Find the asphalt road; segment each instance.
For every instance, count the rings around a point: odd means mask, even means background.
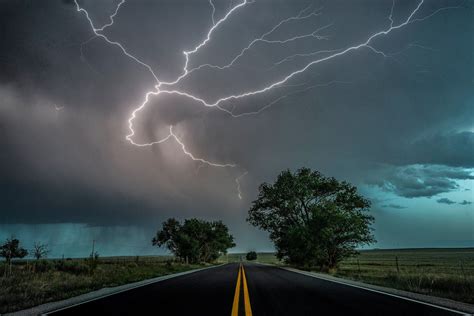
[[[127,291],[51,313],[53,315],[213,315],[360,315],[458,315],[456,313],[419,303],[307,276],[270,266],[244,263],[242,273],[239,264],[229,264],[173,278]]]

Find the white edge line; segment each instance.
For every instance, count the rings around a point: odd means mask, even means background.
[[[426,305],[440,309],[446,310],[452,312],[462,315],[473,315],[468,313],[456,310],[422,301],[394,294],[373,289],[366,287],[356,285],[323,277],[315,275],[309,272],[297,270],[297,269],[282,267],[277,268],[283,269],[287,271],[293,272],[319,279],[340,284],[357,288],[390,296],[410,301],[417,303]]]
[[[111,296],[131,290],[138,288],[170,279],[197,272],[205,270],[219,267],[225,265],[226,263],[221,264],[209,267],[191,270],[159,277],[161,279],[151,281],[146,283],[137,285],[132,287],[120,290],[112,293],[106,294],[77,303],[64,307],[56,309],[40,314],[41,315],[48,315],[64,310],[88,303],[93,301],[102,299]],[[136,281],[139,282],[141,281]],[[86,294],[88,293],[83,293]]]

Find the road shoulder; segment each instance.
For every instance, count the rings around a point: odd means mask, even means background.
[[[177,277],[221,266],[224,264],[217,265],[171,274],[153,278],[131,283],[115,287],[108,287],[59,301],[51,302],[40,305],[27,309],[11,313],[3,314],[6,315],[22,316],[43,315],[55,311],[82,304],[91,301],[99,299],[147,285],[158,282]]]
[[[342,284],[388,295],[400,297],[400,298],[418,302],[424,304],[432,305],[441,308],[464,313],[468,315],[474,315],[474,305],[469,304],[448,299],[420,294],[401,290],[374,285],[351,280],[340,278],[325,274],[305,271],[288,267],[279,267],[279,268],[296,273],[297,273],[312,277]]]

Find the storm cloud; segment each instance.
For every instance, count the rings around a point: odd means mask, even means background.
[[[381,206],[385,208],[400,209],[406,209],[406,207],[404,206],[392,203],[383,205]]]
[[[445,204],[450,205],[455,204],[457,203],[447,198],[441,198],[437,200],[436,201],[441,204]]]
[[[406,151],[409,162],[428,164],[440,164],[449,166],[469,168],[474,168],[474,132],[465,131],[463,132],[444,134],[439,134],[433,135],[414,141]]]
[[[413,199],[463,191],[472,184],[474,163],[472,68],[473,9],[471,2],[425,1],[418,17],[434,15],[374,41],[373,47],[386,53],[386,57],[366,48],[314,66],[282,86],[267,93],[225,103],[222,107],[236,114],[265,110],[258,114],[236,117],[176,95],[155,96],[134,121],[136,142],[151,142],[165,137],[171,124],[180,139],[194,155],[214,162],[236,164],[236,168],[215,168],[191,161],[174,139],[151,147],[135,147],[126,140],[131,112],[144,101],[144,94],[154,88],[154,79],[146,69],[125,56],[118,48],[94,36],[84,15],[78,12],[73,1],[2,1],[0,15],[0,133],[2,148],[0,153],[1,233],[6,236],[22,225],[38,225],[61,224],[98,227],[111,234],[131,226],[130,237],[139,227],[151,235],[161,221],[170,216],[185,217],[219,218],[229,225],[243,250],[250,246],[268,249],[267,237],[245,223],[246,213],[260,183],[273,180],[282,169],[306,166],[362,187],[367,184],[402,198]],[[392,1],[264,1],[251,3],[230,18],[212,37],[208,44],[190,60],[190,68],[207,63],[225,65],[253,40],[283,20],[307,8],[322,13],[303,21],[291,23],[273,34],[272,41],[319,30],[322,38],[313,38],[281,44],[258,43],[229,70],[204,69],[190,76],[178,87],[211,101],[226,95],[264,86],[303,66],[315,56],[306,56],[314,51],[341,49],[364,41],[369,34],[388,27]],[[125,3],[106,34],[149,65],[165,80],[172,80],[182,73],[185,59],[182,53],[201,42],[212,25],[209,1],[131,1]],[[106,24],[117,3],[113,1],[80,1],[98,25]],[[416,7],[417,1],[396,1],[393,19],[399,23]],[[229,1],[215,1],[217,20],[229,10]],[[403,209],[404,202],[384,203],[381,208]],[[240,180],[242,200],[238,198],[235,178],[248,171]]]
[[[424,197],[429,197],[459,189],[460,187],[456,180],[474,180],[474,175],[472,170],[458,167],[453,167],[442,165],[429,165],[415,164],[417,165],[397,166],[385,166],[381,167],[375,178],[371,179],[368,183],[376,185],[386,191],[392,192],[400,196],[409,198]]]

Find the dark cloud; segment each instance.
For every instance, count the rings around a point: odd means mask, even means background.
[[[390,204],[386,204],[381,206],[385,208],[401,209],[406,209],[406,207],[404,206],[392,203]]]
[[[447,198],[441,198],[436,200],[437,202],[437,203],[450,205],[455,204],[457,203]]]
[[[456,180],[473,180],[474,176],[472,170],[458,167],[452,167],[441,165],[427,165],[415,164],[417,165],[399,166],[387,165],[380,167],[379,171],[374,174],[367,182],[381,188],[386,191],[394,193],[400,196],[408,198],[425,197],[431,197],[440,194],[456,190],[460,187]]]
[[[2,143],[0,158],[0,223],[85,223],[103,227],[119,225],[155,226],[168,216],[222,218],[245,245],[263,241],[267,238],[251,230],[245,221],[246,212],[261,182],[274,180],[279,170],[307,166],[359,185],[367,181],[403,197],[428,197],[459,189],[458,181],[474,179],[468,168],[473,168],[472,95],[472,4],[459,1],[463,8],[443,11],[427,20],[410,25],[374,42],[374,46],[394,55],[389,59],[364,49],[313,67],[282,87],[266,94],[224,104],[238,113],[257,110],[275,100],[281,100],[259,115],[235,118],[216,110],[203,107],[182,97],[155,97],[136,120],[136,141],[152,141],[164,136],[170,123],[176,126],[176,132],[196,156],[219,162],[238,163],[235,169],[201,167],[187,158],[174,141],[153,147],[137,148],[126,142],[129,115],[155,83],[148,71],[99,38],[91,39],[90,25],[70,1],[26,1],[6,0],[0,12],[0,132]],[[309,62],[310,57],[299,57],[278,67],[273,64],[289,55],[310,53],[322,49],[339,49],[358,43],[370,33],[387,27],[391,2],[371,0],[357,1],[257,1],[234,16],[214,34],[206,47],[189,61],[191,67],[206,63],[225,64],[252,40],[280,21],[311,5],[324,10],[322,15],[281,29],[272,39],[284,38],[330,25],[323,33],[328,38],[297,41],[284,45],[259,44],[249,51],[235,67],[227,71],[206,70],[190,76],[180,87],[212,100],[228,93],[239,93],[250,87],[261,87]],[[151,65],[162,78],[169,81],[181,73],[184,61],[183,50],[190,49],[204,38],[211,24],[209,1],[127,1],[106,34],[125,45],[129,51]],[[99,24],[106,22],[115,1],[84,1],[83,4]],[[425,1],[420,16],[425,16],[446,5],[453,6],[452,1]],[[400,22],[413,8],[414,2],[396,2],[395,18]],[[235,180],[245,169],[249,172],[241,181],[243,200],[237,198]],[[218,18],[228,10],[229,1],[216,2]]]
[[[409,145],[405,152],[406,154],[404,161],[407,164],[412,163],[435,164],[439,164],[458,167],[473,168],[474,166],[474,132],[465,131],[463,132],[445,134],[438,134],[422,138],[415,141]]]
[[[471,201],[464,200],[458,204],[465,205],[470,205],[473,203]]]

